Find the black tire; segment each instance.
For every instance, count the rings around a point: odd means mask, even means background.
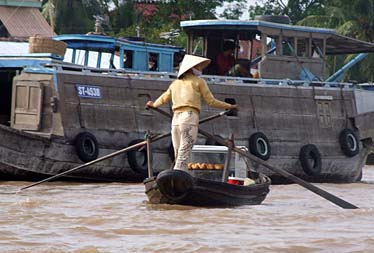
[[[157,185],[162,195],[172,203],[181,203],[187,196],[191,191],[193,187],[193,180],[191,176],[186,172],[179,170],[165,170],[160,173],[157,177]]]
[[[260,132],[255,132],[257,133],[252,134],[249,139],[249,150],[252,154],[261,159],[265,161],[269,159],[271,155],[271,147],[269,142],[268,139],[264,133]]]
[[[148,171],[147,154],[147,149],[144,147],[140,152],[139,150],[140,148],[133,149],[127,152],[127,154],[128,162],[132,170],[138,173],[145,175],[147,175]],[[128,144],[128,146],[131,146],[140,142],[145,141],[141,139],[135,139]]]
[[[86,163],[91,161],[97,159],[99,152],[98,143],[96,137],[92,134],[88,132],[83,132],[79,134],[78,134],[75,139],[74,144],[78,156],[81,161]]]
[[[339,137],[339,141],[342,152],[348,157],[352,157],[358,154],[359,152],[359,142],[357,136],[353,130],[349,129],[344,129],[340,132]]]
[[[310,176],[316,176],[320,175],[322,168],[322,162],[320,153],[315,145],[311,144],[308,144],[303,146],[300,150],[299,157],[301,164],[302,167],[305,173]]]
[[[257,15],[259,16],[255,16],[256,21],[257,20],[270,22],[284,24],[291,24],[291,21],[289,17],[288,16],[276,15]]]

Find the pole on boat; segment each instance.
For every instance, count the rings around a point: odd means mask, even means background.
[[[335,204],[336,205],[345,209],[356,209],[360,208],[356,206],[314,185],[305,181],[298,177],[282,169],[273,166],[264,161],[257,157],[234,146],[230,147],[227,142],[199,128],[199,133],[205,136],[214,140],[218,143],[227,147],[255,162],[262,165],[270,170],[279,174],[295,183],[296,183],[305,188],[313,192],[323,198]],[[170,114],[158,108],[150,107],[154,110],[170,118],[172,118]]]
[[[233,136],[231,136],[231,137],[227,146],[228,146],[228,151],[226,157],[224,168],[222,175],[222,177],[221,181],[223,182],[227,182],[231,160],[232,154],[232,148],[229,148],[233,146]]]
[[[148,176],[149,178],[153,177],[152,159],[151,146],[151,140],[150,133],[151,132],[147,131],[146,138],[147,154],[147,158],[148,172]]]

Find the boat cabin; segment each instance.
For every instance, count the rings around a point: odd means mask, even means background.
[[[29,53],[29,43],[23,42],[0,42],[1,55],[0,74],[1,78],[0,91],[0,124],[28,130],[40,130],[42,126],[41,117],[42,111],[49,111],[41,108],[50,104],[49,98],[53,85],[53,76],[57,68],[62,68],[80,71],[84,69],[95,72],[104,72],[111,71],[131,73],[135,74],[172,73],[176,71],[185,51],[180,47],[147,43],[137,38],[116,38],[95,34],[56,35],[53,40],[62,41],[68,45],[64,56],[48,53]],[[22,72],[38,74],[37,81],[29,82],[26,86],[25,82],[17,82],[16,88],[12,87],[14,80]],[[50,87],[48,95],[43,95],[44,89],[40,83],[44,80]]]
[[[55,40],[64,41],[67,45],[67,52],[64,61],[72,63],[96,68],[117,69],[124,69],[128,71],[146,71],[169,72],[174,72],[183,54],[183,49],[175,46],[154,44],[145,42],[139,38],[115,38],[102,35],[91,34],[83,35],[74,35],[61,35],[54,37]]]
[[[365,52],[374,52],[374,48],[373,44],[338,35],[335,30],[330,29],[307,27],[257,20],[244,21],[234,20],[196,20],[181,22],[181,27],[188,35],[187,53],[200,55],[212,59],[213,63],[207,69],[205,74],[217,75],[217,71],[215,61],[217,55],[223,51],[223,46],[225,41],[230,40],[241,47],[236,50],[235,55],[237,62],[246,67],[252,69],[252,74],[258,74],[260,78],[271,79],[282,79],[318,81],[325,80],[327,75],[325,60],[327,55],[346,54],[353,54]],[[249,46],[249,57],[241,58],[240,54],[246,42]],[[257,43],[261,43],[258,50],[251,50]],[[258,64],[256,71],[251,68]]]

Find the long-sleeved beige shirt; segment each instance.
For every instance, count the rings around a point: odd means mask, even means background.
[[[193,109],[199,113],[201,109],[201,98],[203,98],[208,105],[212,107],[227,109],[230,109],[232,105],[222,101],[215,99],[210,90],[205,80],[190,73],[187,73],[182,79],[178,79],[172,82],[168,89],[154,102],[153,106],[158,107],[172,100],[172,107],[173,111],[187,111]]]

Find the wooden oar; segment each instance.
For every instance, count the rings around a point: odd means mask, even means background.
[[[229,147],[225,141],[199,128],[199,132],[205,136],[214,140],[218,143],[233,149],[236,152],[259,164],[260,164],[269,169],[279,174],[295,183],[296,183],[309,190],[313,192],[323,198],[345,209],[358,209],[358,207],[330,193],[320,188],[319,188],[312,184],[307,182],[296,176],[282,169],[275,167],[255,156],[236,147]],[[150,107],[154,110],[170,118],[172,117],[170,114],[158,108]]]
[[[21,188],[14,192],[6,193],[9,194],[13,194],[18,193],[21,191],[46,182],[56,179],[73,172],[86,167],[102,161],[113,157],[133,149],[147,145],[147,140],[144,140],[144,141],[137,143],[133,145],[117,151],[84,164],[78,166],[71,169],[55,175],[47,178],[43,180],[30,184]],[[228,113],[227,111],[225,112],[221,112],[217,114],[203,119],[199,121],[200,124],[208,121],[222,116]],[[164,134],[157,136],[152,137],[148,139],[148,142],[154,142],[161,139],[171,135],[170,131],[169,133]],[[168,114],[165,112],[167,115],[171,115],[169,114]]]

